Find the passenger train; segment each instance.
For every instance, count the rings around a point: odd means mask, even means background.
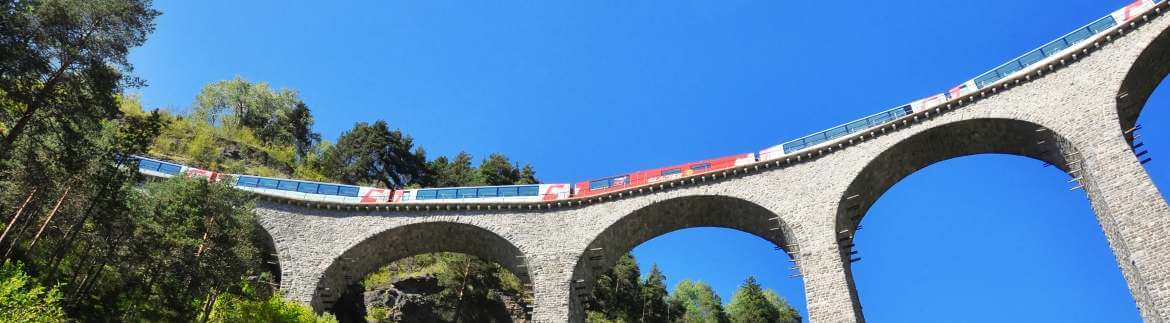
[[[910,115],[934,108],[980,90],[993,87],[1003,80],[1014,79],[1032,71],[1032,67],[1048,64],[1077,50],[1082,43],[1109,31],[1120,24],[1129,22],[1167,0],[1137,0],[1129,5],[1008,62],[943,92],[806,136],[764,149],[756,153],[747,153],[646,170],[580,182],[572,187],[568,184],[545,184],[413,189],[390,189],[234,174],[224,174],[141,156],[133,156],[138,162],[139,173],[158,177],[189,176],[206,178],[212,181],[225,181],[236,188],[262,195],[305,201],[354,204],[492,203],[555,201],[589,197],[728,169],[753,163],[779,159],[827,145],[839,138],[881,126]]]

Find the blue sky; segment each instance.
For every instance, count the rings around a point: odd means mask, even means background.
[[[941,91],[1126,4],[1128,0],[1017,1],[1013,0],[907,2],[735,1],[591,2],[416,1],[323,3],[303,1],[159,1],[158,29],[144,47],[135,49],[130,58],[149,86],[138,90],[147,106],[186,110],[203,84],[238,76],[296,90],[315,111],[318,131],[331,140],[356,122],[382,119],[414,136],[432,157],[466,151],[480,157],[496,151],[533,165],[544,182],[568,182],[716,156],[753,151]],[[867,319],[872,322],[979,322],[989,320],[1031,322],[1138,322],[1136,308],[1082,191],[1069,192],[1065,175],[1034,160],[1009,156],[974,156],[943,162],[915,174],[888,191],[866,217],[856,242],[863,258],[854,271]],[[633,250],[645,269],[658,262],[672,284],[683,278],[709,281],[726,301],[749,273],[804,309],[801,280],[789,278],[787,259],[758,237],[725,229],[689,229],[658,237]],[[1155,161],[1147,166],[1157,183],[1169,183],[1164,151],[1170,90],[1160,89],[1139,122],[1146,123],[1144,138]]]

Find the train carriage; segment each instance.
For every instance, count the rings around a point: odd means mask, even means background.
[[[570,198],[571,191],[568,184],[532,184],[526,185],[489,186],[410,189],[397,191],[394,199],[394,203],[456,203],[479,202],[493,203],[498,202],[535,202],[561,200]]]
[[[597,195],[628,188],[657,183],[694,175],[727,169],[736,166],[754,163],[756,159],[753,153],[742,154],[692,162],[683,164],[641,171],[577,183],[574,190],[573,197],[577,198]]]

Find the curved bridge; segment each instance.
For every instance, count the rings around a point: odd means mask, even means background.
[[[311,204],[275,199],[259,201],[257,211],[262,225],[271,236],[281,265],[283,289],[288,297],[310,303],[318,310],[329,308],[344,289],[381,265],[419,253],[451,251],[474,255],[500,263],[529,284],[534,295],[533,320],[540,322],[583,321],[581,305],[596,277],[631,248],[651,238],[682,228],[713,226],[741,230],[771,241],[793,258],[803,278],[810,322],[860,322],[864,320],[851,276],[849,255],[853,233],[870,206],[896,182],[935,162],[971,154],[1000,153],[1036,158],[1066,171],[1087,194],[1145,322],[1170,322],[1170,209],[1134,154],[1130,132],[1148,97],[1170,70],[1170,18],[1162,17],[1168,6],[1164,0],[1156,9],[1052,63],[1038,67],[1016,79],[867,132],[853,135],[794,158],[770,161],[581,200],[548,203],[431,205],[397,209],[385,206]]]

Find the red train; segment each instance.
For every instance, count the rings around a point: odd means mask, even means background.
[[[608,177],[600,179],[580,182],[575,185],[573,198],[586,197],[639,186],[653,184],[692,175],[700,174],[727,169],[736,166],[754,163],[756,159],[753,153],[735,155],[698,161],[677,165],[647,170],[621,175]]]

